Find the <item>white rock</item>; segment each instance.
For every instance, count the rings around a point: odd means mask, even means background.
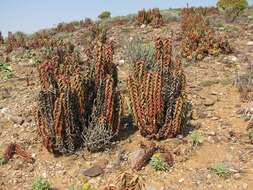
[[[253,46],[253,41],[250,41],[248,42],[247,43],[248,46]]]
[[[125,60],[121,59],[123,60],[119,60],[119,64],[124,64],[125,62]]]
[[[243,189],[246,190],[248,188],[248,184],[244,183],[242,186]]]
[[[234,173],[234,179],[240,179],[241,177],[240,173],[236,173],[235,175]]]
[[[230,56],[230,60],[234,62],[235,62],[239,59],[238,58],[234,56]]]
[[[139,27],[141,28],[145,28],[146,26],[147,25],[143,24]]]
[[[180,178],[178,182],[181,183],[184,181],[184,178],[181,178],[181,180]]]
[[[212,178],[211,174],[208,174],[207,177],[207,179],[211,179]]]

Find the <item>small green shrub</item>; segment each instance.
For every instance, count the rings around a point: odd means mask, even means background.
[[[145,62],[148,69],[153,68],[156,63],[155,57],[154,56],[155,52],[155,48],[153,43],[147,43],[142,40],[142,39],[137,37],[137,38],[132,39],[127,45],[125,49],[125,53],[129,63],[131,64],[129,65],[136,64],[136,62],[142,60]]]
[[[13,74],[13,71],[11,66],[9,65],[11,64],[6,63],[2,60],[0,60],[0,73],[2,77],[0,78],[4,80],[11,78]],[[2,73],[4,74],[1,74]]]
[[[195,131],[191,133],[190,137],[190,141],[193,147],[194,145],[195,147],[200,145],[203,141],[203,138],[199,132]]]
[[[231,22],[233,22],[238,15],[245,9],[248,7],[248,3],[247,0],[219,0],[217,4],[218,7],[224,11],[225,15],[225,17],[226,21]]]
[[[36,56],[35,53],[30,50],[26,50],[22,57],[24,59],[31,59]]]
[[[45,180],[41,177],[38,177],[33,184],[31,190],[50,190],[52,189],[50,184]]]
[[[237,9],[241,11],[245,9],[246,7],[247,9],[248,4],[247,0],[219,0],[217,4],[218,7],[224,10],[228,8],[230,8]]]
[[[107,19],[111,17],[111,13],[108,11],[103,11],[98,17],[98,18],[104,20],[102,19]]]
[[[253,129],[252,127],[249,131],[249,138],[252,144],[253,142]]]
[[[219,163],[215,165],[212,169],[219,177],[227,177],[232,173],[230,172],[228,167],[226,167],[224,163]]]
[[[168,165],[165,161],[165,160],[162,159],[160,153],[158,153],[154,154],[151,158],[151,159],[149,163],[151,166],[151,167],[157,171],[167,171],[168,167]]]
[[[6,164],[8,162],[2,157],[0,157],[0,166]]]

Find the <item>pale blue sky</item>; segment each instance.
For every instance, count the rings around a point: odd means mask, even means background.
[[[188,3],[192,6],[202,6],[215,5],[217,0],[0,0],[0,29],[5,35],[9,31],[22,31],[28,33],[34,32],[40,29],[51,27],[56,24],[60,22],[67,22],[75,20],[80,20],[86,17],[96,18],[99,13],[104,10],[109,10],[112,14],[112,16],[125,15],[136,12],[142,8],[149,8],[158,7],[162,9],[172,8],[179,7],[184,7]],[[250,4],[253,4],[253,0],[249,0]]]

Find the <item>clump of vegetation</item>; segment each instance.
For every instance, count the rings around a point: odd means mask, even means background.
[[[185,75],[179,58],[172,54],[173,51],[172,38],[162,39],[158,38],[156,41],[155,46],[156,51],[154,56],[155,58],[155,64],[150,67],[150,68],[145,65],[148,64],[141,59],[132,64],[131,71],[128,82],[128,88],[132,111],[135,123],[135,125],[139,128],[141,135],[149,138],[160,139],[164,139],[175,136],[183,131],[184,127],[186,127],[186,123],[191,106],[190,105],[185,92],[186,82]]]
[[[252,144],[253,142],[253,128],[250,128],[249,131],[249,138]],[[252,127],[253,127],[253,126],[252,125]]]
[[[142,60],[146,63],[146,67],[150,69],[153,68],[156,62],[154,55],[155,53],[155,47],[153,43],[149,43],[145,42],[140,38],[136,37],[137,38],[133,38],[127,45],[125,49],[125,53],[129,63],[132,65],[132,64],[136,64],[137,61]]]
[[[168,165],[164,159],[163,160],[160,153],[157,153],[155,154],[151,157],[151,159],[149,163],[153,169],[154,168],[157,171],[167,171],[168,169]]]
[[[2,32],[0,30],[0,45],[3,44],[4,44],[4,39],[2,35]]]
[[[54,51],[52,56],[46,58],[38,68],[41,85],[41,90],[38,96],[38,103],[35,112],[36,121],[39,133],[42,138],[42,142],[49,151],[57,154],[72,153],[81,147],[85,147],[92,151],[97,151],[103,149],[111,144],[111,140],[118,134],[121,115],[122,111],[121,106],[121,98],[117,86],[117,71],[116,67],[113,63],[113,42],[109,41],[95,45],[95,49],[92,47],[86,51],[88,59],[85,64],[81,59],[78,51],[74,51],[74,46],[63,44]]]
[[[248,4],[247,0],[219,0],[217,4],[217,6],[225,12],[225,17],[226,21],[231,22],[233,22],[238,15],[245,9],[247,8]]]
[[[22,58],[25,59],[32,59],[37,55],[31,50],[26,50],[23,55]]]
[[[85,18],[84,22],[82,19],[80,22],[80,26],[86,28],[84,27],[89,27],[93,25],[95,23],[91,20],[93,19],[87,18]]]
[[[6,63],[2,60],[0,58],[0,67],[1,79],[5,80],[10,79],[13,75],[13,70],[10,64]]]
[[[0,157],[0,165],[3,165],[7,163],[6,159],[4,157]]]
[[[5,50],[7,54],[12,52],[14,49],[22,47],[26,47],[26,41],[27,37],[24,33],[20,32],[15,33],[15,34],[14,36],[12,32],[8,32],[7,45],[6,50]]]
[[[217,164],[213,167],[211,169],[220,177],[228,177],[231,173],[228,167],[223,163],[219,163]]]
[[[193,147],[194,146],[195,147],[200,145],[201,143],[202,145],[203,139],[203,138],[201,134],[199,132],[195,131],[191,133],[190,137],[190,141]]]
[[[153,27],[158,28],[162,26],[164,22],[163,19],[162,14],[161,16],[159,8],[153,8],[155,9],[150,9],[146,11],[145,9],[139,11],[137,17],[137,21],[139,25],[144,24],[146,25],[151,24]]]
[[[204,8],[186,8],[182,10],[181,15],[182,40],[181,42],[182,56],[190,60],[199,60],[203,59],[206,55],[217,55],[221,53],[227,54],[232,52],[232,50],[228,42],[225,38],[220,36],[209,23],[206,16],[209,12]]]
[[[115,182],[116,187],[109,187],[104,189],[107,190],[111,189],[115,190],[120,189],[118,190],[124,189],[124,190],[128,189],[141,190],[146,189],[146,187],[144,179],[139,175],[137,175],[132,172],[125,172],[116,177]]]
[[[41,177],[38,177],[33,184],[31,190],[52,190],[50,183],[46,181],[46,180]]]
[[[73,184],[72,186],[67,189],[69,190],[92,190],[92,187],[90,183],[85,183],[80,187],[75,187]]]
[[[75,25],[72,21],[72,23],[59,23],[57,26],[56,31],[59,32],[68,32],[68,33],[76,31],[75,30]]]
[[[248,67],[248,68],[245,73],[246,74],[240,74],[238,73],[235,80],[235,85],[238,89],[242,100],[253,100],[253,64],[250,64]]]
[[[102,14],[101,12],[99,16],[98,14],[98,18],[102,20],[107,19],[111,17],[111,13],[108,11],[103,11]]]

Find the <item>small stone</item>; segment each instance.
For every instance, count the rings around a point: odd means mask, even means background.
[[[119,63],[120,65],[125,63],[125,60],[119,60]]]
[[[103,173],[103,169],[98,166],[94,166],[90,168],[85,170],[81,173],[83,173],[83,175],[90,177],[95,177],[101,175]]]
[[[208,174],[207,177],[207,179],[211,179],[212,175],[211,177],[211,174]]]
[[[47,174],[45,170],[42,174],[42,177],[47,178]]]
[[[129,158],[131,166],[133,167],[137,164],[135,163],[138,163],[139,159],[143,157],[145,155],[145,151],[142,149],[137,149],[137,150],[129,154]]]
[[[215,136],[216,135],[215,131],[210,131],[206,133],[208,134],[207,135],[211,136]]]
[[[141,28],[145,28],[146,26],[147,25],[143,24],[139,27]]]
[[[247,43],[248,46],[253,46],[253,41],[250,41],[248,42]]]
[[[216,187],[218,187],[218,189],[222,189],[224,187],[220,184]]]
[[[230,56],[231,61],[235,62],[239,59],[238,58],[234,56]]]
[[[236,173],[235,175],[234,173],[234,179],[240,179],[241,177],[240,173]]]
[[[212,144],[216,143],[215,142],[212,136],[208,136],[207,141]]]
[[[246,190],[248,188],[248,184],[244,183],[242,186],[243,189]]]
[[[207,98],[204,103],[205,106],[213,106],[215,104],[216,100],[215,99]]]
[[[181,183],[184,181],[184,178],[181,178],[181,180],[180,178],[178,182]]]
[[[183,139],[183,135],[180,134],[178,135],[177,136],[178,139]]]

